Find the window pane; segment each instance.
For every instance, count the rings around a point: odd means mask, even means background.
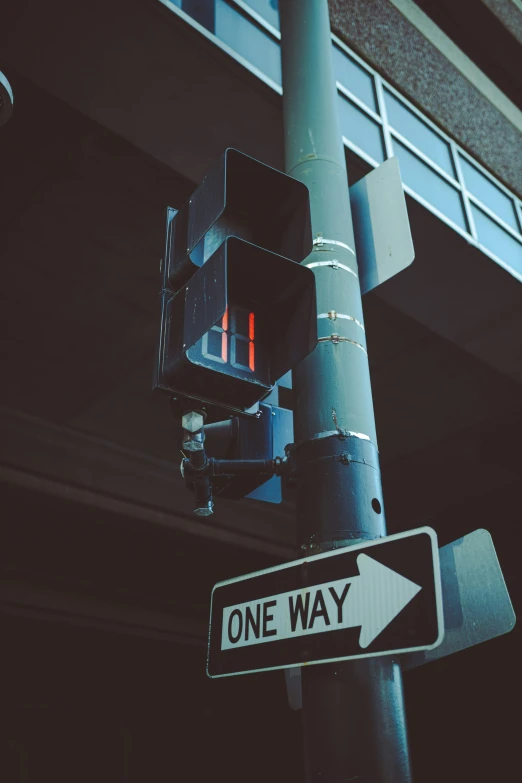
[[[278,0],[243,0],[248,5],[267,21],[270,24],[275,28],[279,30],[279,21]]]
[[[393,139],[393,147],[399,162],[403,182],[464,230],[468,231],[464,210],[460,193],[425,163],[397,140]]]
[[[467,190],[481,201],[515,230],[519,230],[517,223],[515,212],[514,205],[510,198],[505,194],[463,157],[459,156],[462,172]]]
[[[361,100],[367,106],[374,111],[378,112],[374,88],[373,77],[360,66],[337,47],[333,44],[333,65],[335,77],[343,86]]]
[[[373,120],[351,102],[340,95],[339,98],[340,122],[342,135],[352,142],[379,163],[384,161],[382,131],[380,125]]]
[[[214,6],[213,2],[201,2],[201,0],[182,0],[181,5],[182,10],[189,14],[193,19],[204,27],[210,32],[214,33]],[[175,3],[179,6],[179,1]]]
[[[215,35],[276,83],[281,85],[281,66],[279,45],[259,28],[245,17],[222,0],[216,0]]]
[[[449,145],[405,106],[389,92],[384,90],[385,101],[389,124],[452,177],[456,177],[453,164]]]
[[[471,204],[471,208],[476,228],[479,241],[488,249],[518,272],[522,274],[522,244],[509,234],[483,212],[478,208]]]

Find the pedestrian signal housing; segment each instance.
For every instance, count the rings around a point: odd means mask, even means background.
[[[207,413],[207,421],[223,418],[227,411],[245,414],[271,391],[276,381],[310,352],[317,342],[315,279],[311,269],[298,265],[312,250],[308,189],[303,184],[235,150],[228,149],[223,155],[217,168],[208,175],[180,211],[168,209],[166,250],[162,273],[160,340],[156,360],[154,387],[168,392],[180,411],[195,407]]]

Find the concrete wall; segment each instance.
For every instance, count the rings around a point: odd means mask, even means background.
[[[477,158],[512,190],[522,196],[522,112],[497,89],[488,79],[411,0],[352,0],[348,3],[343,0],[330,0],[332,30],[445,131]],[[522,16],[515,5],[511,17]]]

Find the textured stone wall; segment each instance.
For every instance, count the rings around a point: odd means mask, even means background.
[[[522,134],[440,51],[387,0],[329,0],[332,30],[354,50],[433,120],[438,125],[473,155],[510,188],[522,197]]]
[[[502,23],[522,45],[522,4],[519,0],[518,5],[512,0],[480,0],[489,8],[491,12],[495,14]],[[517,67],[522,67],[520,61]]]

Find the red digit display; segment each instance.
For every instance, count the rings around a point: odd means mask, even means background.
[[[266,361],[259,352],[256,312],[248,308],[230,304],[219,322],[208,331],[198,343],[188,350],[187,355],[190,360],[207,367],[229,374],[247,378],[253,378],[263,383],[268,383]]]
[[[228,306],[222,319],[222,329],[223,331],[221,339],[221,357],[224,363],[226,363],[228,359]]]
[[[255,345],[254,341],[255,335],[255,319],[254,312],[250,312],[249,315],[249,367],[253,373],[255,370]]]

